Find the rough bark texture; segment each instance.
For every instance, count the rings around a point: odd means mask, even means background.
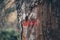
[[[37,12],[35,12],[37,14],[37,17],[38,19],[37,20],[38,20],[38,25],[37,28],[35,32],[36,32],[36,39],[35,40],[54,40],[52,39],[52,36],[50,36],[50,33],[52,32],[52,30],[56,30],[57,28],[59,26],[57,25],[57,17],[56,17],[56,14],[57,14],[56,12],[58,10],[56,6],[57,5],[57,0],[40,0],[40,1],[39,0],[33,0],[33,1],[32,0],[30,1],[28,0],[31,3],[26,4],[27,1],[25,1],[23,3],[25,2],[25,9],[23,9],[25,14],[28,14],[31,13],[31,11],[34,13],[32,10],[35,8],[38,8],[34,10],[37,10]],[[33,5],[31,6],[31,5]],[[31,11],[30,10],[31,9]],[[27,10],[29,10],[27,11]],[[30,12],[28,13],[28,12]],[[31,8],[30,8],[31,7]],[[18,14],[19,15],[19,14]],[[52,35],[52,34],[51,35]]]
[[[28,39],[28,40],[30,39],[30,40],[32,40],[33,38],[35,38],[35,40],[60,40],[60,0],[0,0],[0,29],[14,28],[14,29],[18,29],[20,33],[21,37],[20,37],[20,40],[22,40],[22,39],[25,40],[26,39],[26,40]],[[22,34],[24,33],[23,31],[24,29],[23,29],[23,25],[22,24],[25,21],[25,16],[27,16],[28,15],[28,21],[29,21],[33,19],[33,20],[37,20],[37,22],[38,24],[37,27],[33,26],[32,29],[31,29],[31,26],[30,25],[28,26],[29,28],[27,28],[28,31],[27,32],[28,37],[25,36],[25,37],[22,37],[23,35]],[[31,37],[32,35],[33,37]],[[16,25],[18,25],[16,26]],[[16,28],[17,27],[17,28]],[[32,31],[31,30],[32,30]],[[26,35],[26,34],[25,35]]]

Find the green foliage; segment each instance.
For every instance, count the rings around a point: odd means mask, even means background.
[[[0,30],[0,40],[20,40],[20,33],[13,30]]]

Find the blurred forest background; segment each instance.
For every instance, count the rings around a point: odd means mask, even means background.
[[[0,29],[4,29],[3,28],[5,29],[10,28],[14,28],[15,29],[16,28],[17,18],[17,14],[16,9],[15,0],[0,0]]]
[[[20,25],[19,26],[17,26],[17,22],[19,24],[20,21],[22,20],[24,20],[25,17],[25,14],[28,15],[32,14],[32,15],[35,15],[34,17],[36,16],[36,17],[38,17],[38,21],[40,22],[38,23],[38,29],[37,32],[39,32],[39,33],[37,33],[38,37],[37,37],[37,40],[60,40],[60,0],[0,0],[0,29],[10,29],[10,28],[15,30],[17,30],[18,27],[20,29],[21,28]],[[9,39],[9,40],[15,40],[15,39]],[[1,35],[0,35],[0,38],[1,38]],[[1,40],[4,40],[4,39],[1,39]],[[20,19],[19,17],[21,17]],[[32,9],[34,9],[32,10]],[[1,31],[0,32],[1,33]],[[37,8],[37,9],[36,8]],[[37,11],[37,12],[36,12]],[[37,15],[37,16],[36,15]],[[23,16],[23,17],[22,16]],[[21,19],[21,20],[20,20]],[[19,27],[20,27],[20,28]],[[19,30],[20,31],[20,30]],[[8,39],[7,40],[8,40]],[[17,39],[16,40],[17,40]]]

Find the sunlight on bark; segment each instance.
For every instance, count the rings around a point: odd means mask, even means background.
[[[16,20],[17,16],[17,12],[15,11],[13,12],[11,12],[8,17],[8,22],[14,22]]]
[[[16,0],[11,0],[6,6],[5,4],[5,9],[10,8],[8,7],[12,7],[11,6],[14,2]]]

